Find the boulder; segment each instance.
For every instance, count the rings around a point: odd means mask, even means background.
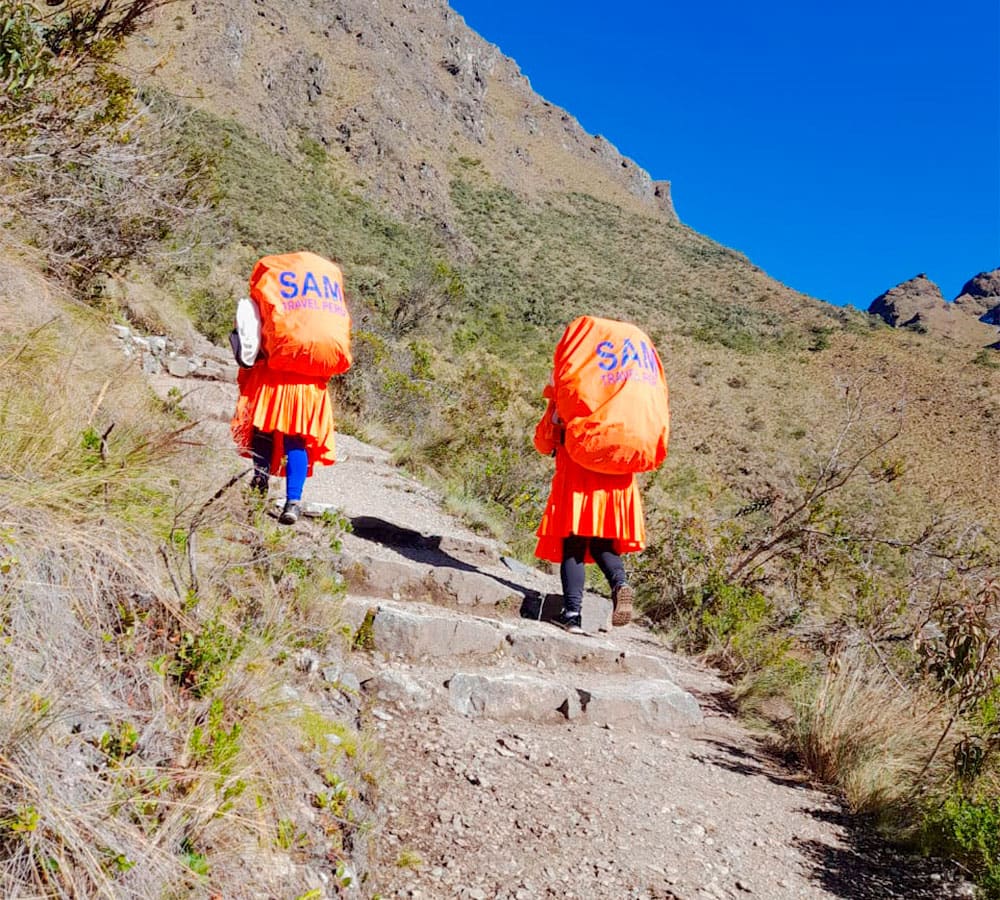
[[[915,277],[898,285],[876,298],[867,309],[869,313],[880,317],[893,327],[912,327],[926,324],[926,319],[936,311],[947,311],[948,307],[939,287],[924,274],[920,274]]]
[[[988,324],[1000,326],[1000,268],[987,272],[980,273],[964,285],[954,303],[955,307]]]
[[[569,691],[566,687],[549,679],[517,674],[494,675],[471,673],[455,673],[447,683],[451,708],[461,714],[474,717],[482,717],[504,721],[549,721],[554,723],[561,720],[560,707],[567,703]]]

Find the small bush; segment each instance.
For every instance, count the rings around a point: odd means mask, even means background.
[[[993,349],[987,348],[982,348],[972,360],[973,364],[989,369],[995,369],[1000,368],[1000,353]]]
[[[959,793],[948,797],[942,806],[928,817],[924,842],[931,851],[939,852],[943,851],[959,856],[977,875],[978,883],[986,900],[997,900],[1000,896],[1000,800],[995,795],[969,797]]]

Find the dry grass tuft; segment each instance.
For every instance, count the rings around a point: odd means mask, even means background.
[[[840,787],[852,812],[870,814],[898,813],[908,808],[926,784],[946,785],[951,753],[940,751],[932,765],[937,771],[924,771],[947,724],[947,713],[919,691],[906,690],[883,668],[876,668],[860,655],[844,655],[835,660],[819,683],[799,693],[794,730],[795,745],[807,766],[824,782]]]

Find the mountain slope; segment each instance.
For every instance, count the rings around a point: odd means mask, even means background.
[[[300,0],[284,4],[238,0],[204,0],[163,12],[142,42],[132,49],[135,65],[156,67],[156,82],[196,104],[237,121],[284,155],[299,150],[303,139],[315,141],[353,170],[399,214],[449,223],[449,169],[461,157],[481,159],[504,185],[534,195],[546,190],[585,191],[599,198],[673,219],[668,184],[658,184],[601,138],[587,135],[570,115],[536,96],[512,60],[470,30],[444,0],[382,3],[348,2],[311,3]]]
[[[131,48],[134,66],[154,68],[151,83],[180,95],[208,116],[198,139],[203,152],[216,157],[218,205],[207,233],[222,243],[175,292],[196,295],[224,330],[232,297],[257,253],[308,245],[343,262],[350,292],[375,333],[378,319],[399,321],[421,293],[439,291],[437,307],[412,319],[413,337],[424,340],[438,328],[429,348],[441,377],[419,390],[447,393],[448,368],[470,345],[489,349],[532,377],[511,387],[529,405],[545,377],[546,358],[563,322],[583,312],[635,318],[664,348],[678,415],[671,473],[694,467],[711,495],[722,489],[737,497],[791,489],[802,466],[837,440],[843,385],[872,379],[879,402],[909,410],[903,422],[906,461],[923,487],[958,498],[978,516],[984,506],[976,471],[997,453],[996,371],[958,342],[922,340],[918,335],[883,333],[861,314],[832,307],[785,288],[742,257],[681,225],[645,173],[598,139],[585,135],[571,117],[534,94],[511,60],[469,30],[445,2],[325,3],[219,0],[161,10],[151,31]],[[434,282],[442,267],[455,290]],[[914,411],[923,404],[936,407],[932,419]],[[529,428],[527,408],[512,433]]]
[[[134,120],[130,81],[106,69],[103,51],[61,93],[23,79],[19,114],[64,113],[0,135],[23,151],[1,159],[14,202],[3,213],[10,235],[29,235],[40,259],[104,316],[121,316],[143,331],[190,313],[198,327],[222,343],[252,262],[263,253],[305,246],[343,262],[354,320],[355,367],[333,385],[341,430],[373,437],[442,488],[467,516],[528,556],[552,464],[529,444],[554,341],[566,319],[587,311],[633,318],[653,335],[667,365],[676,423],[671,455],[664,468],[643,478],[651,545],[631,566],[643,609],[689,650],[707,652],[740,682],[743,708],[765,710],[815,773],[842,787],[851,810],[880,814],[893,826],[944,815],[928,825],[951,850],[969,806],[986,817],[1000,775],[988,752],[995,745],[995,689],[1000,689],[1000,648],[981,635],[994,635],[998,512],[987,478],[997,463],[997,367],[991,351],[917,331],[887,329],[872,316],[828,306],[777,284],[740,255],[681,225],[643,175],[530,92],[513,68],[439,3],[164,3],[154,29],[133,41],[130,77],[144,86]],[[194,498],[181,513],[135,494],[131,469],[106,466],[107,436],[75,410],[64,452],[99,475],[91,517],[103,515],[112,486],[169,532],[163,560],[192,627],[172,658],[173,689],[188,691],[192,652],[217,676],[230,673],[231,636],[250,636],[266,654],[269,626],[255,599],[262,592],[282,611],[287,587],[303,615],[315,609],[307,589],[323,584],[306,560],[257,555],[259,542],[281,541],[262,520],[244,521],[234,503],[200,551],[221,564],[210,598],[199,580],[195,530],[217,499]],[[8,369],[30,378],[14,327]],[[246,666],[281,678],[281,652],[269,664]],[[245,543],[257,562],[224,564]],[[158,415],[177,416],[179,398],[167,396]],[[167,494],[196,486],[167,476]],[[140,166],[115,171],[122,149]],[[962,652],[964,639],[980,642],[981,657]],[[94,98],[81,116],[74,102],[90,90]],[[175,183],[144,193],[165,172]],[[903,699],[888,719],[884,699]],[[35,298],[12,292],[11,307]]]

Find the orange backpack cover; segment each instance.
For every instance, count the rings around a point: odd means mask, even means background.
[[[642,330],[629,323],[583,315],[568,325],[554,352],[553,391],[557,411],[565,426],[565,447],[572,460],[590,470],[610,474],[636,473],[657,468],[666,459],[669,436],[669,396],[662,365],[652,342]]]
[[[344,372],[351,366],[350,336],[351,322],[345,300],[342,270],[334,263],[313,253],[305,251],[264,257],[255,264],[250,280],[250,293],[261,314],[261,344],[270,368],[306,376],[323,378]]]

